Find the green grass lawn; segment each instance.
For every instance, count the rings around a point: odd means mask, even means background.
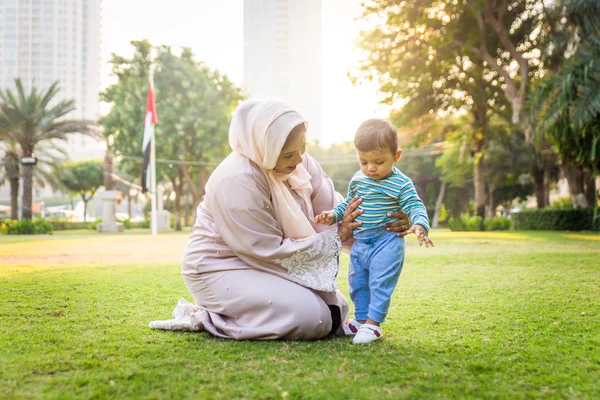
[[[0,238],[0,398],[249,398],[253,399],[414,398],[600,398],[600,235],[537,232],[499,233],[453,233],[435,230],[431,235],[437,246],[433,249],[419,248],[414,237],[409,240],[407,259],[381,341],[365,346],[353,346],[348,339],[333,339],[314,342],[239,342],[214,338],[205,333],[164,332],[146,328],[150,320],[168,318],[179,297],[190,299],[179,272],[179,259],[188,234],[170,234],[156,238],[140,235],[102,235],[82,231],[43,237]],[[339,285],[346,294],[346,255]],[[70,249],[78,249],[78,256],[69,260]],[[125,259],[124,247],[137,257]]]

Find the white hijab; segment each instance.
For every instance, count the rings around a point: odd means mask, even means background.
[[[309,216],[313,216],[313,211],[311,199],[312,189],[310,181],[311,177],[302,164],[298,164],[292,174],[281,174],[273,171],[282,149],[292,129],[301,124],[307,124],[303,116],[286,103],[275,100],[261,100],[253,99],[241,103],[234,112],[229,132],[229,141],[233,151],[246,157],[265,170],[271,191],[276,217],[282,229],[284,238],[303,238],[315,234],[312,221],[308,219],[284,183],[287,180],[290,187],[302,200]]]

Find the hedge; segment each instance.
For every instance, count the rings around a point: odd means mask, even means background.
[[[511,214],[511,218],[514,230],[548,230],[571,231],[587,231],[594,230],[593,218],[594,214],[594,209],[542,209],[526,210]],[[595,230],[598,230],[599,222],[597,220]]]
[[[56,231],[72,230],[81,229],[88,229],[88,228],[90,224],[89,222],[78,222],[58,221],[51,221],[52,229]]]
[[[0,233],[4,234],[13,235],[49,234],[52,233],[52,227],[49,221],[40,218],[35,220],[25,219],[21,221],[13,220],[7,220],[3,221],[0,225]]]

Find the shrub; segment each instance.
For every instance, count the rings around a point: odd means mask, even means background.
[[[122,223],[123,223],[124,229],[132,229],[132,222],[129,218],[124,220],[118,221]]]
[[[546,208],[549,209],[574,209],[572,201],[570,197],[561,197],[552,203]]]
[[[131,223],[132,228],[138,228],[149,229],[150,227],[150,220],[145,220],[141,222],[139,222]]]
[[[40,218],[35,220],[25,219],[21,221],[14,221],[12,220],[4,221],[0,227],[0,233],[4,234],[15,235],[49,234],[52,233],[52,227],[49,221]]]
[[[456,219],[452,218],[448,220],[448,224],[449,228],[453,231],[481,231],[481,217],[477,216],[472,216],[468,214],[461,214],[460,218]]]
[[[594,213],[594,209],[547,209],[525,210],[511,215],[513,226],[515,230],[558,230],[571,231],[594,230],[593,218]],[[595,230],[598,230],[598,223],[596,223]]]
[[[503,217],[495,217],[489,218],[484,220],[484,226],[486,231],[494,231],[511,230],[511,222],[509,218]]]
[[[89,228],[92,230],[96,231],[97,229],[97,225],[102,222],[102,218],[95,218],[97,219],[90,223]]]
[[[65,220],[63,221],[58,220],[60,221],[51,220],[50,223],[54,231],[74,230],[77,229],[88,229],[90,223],[84,222],[70,222]]]

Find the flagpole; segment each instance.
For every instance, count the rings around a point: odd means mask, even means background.
[[[153,122],[157,121],[156,110],[154,96],[154,87],[153,72],[150,68],[149,73],[149,87],[152,91],[152,116],[153,120],[151,121],[152,127],[151,134],[152,132],[151,143],[151,161],[150,159],[151,174],[151,228],[153,236],[157,236],[158,232],[157,207],[157,198],[158,192],[157,192],[156,169],[156,151],[155,146],[156,126]]]
[[[151,167],[151,221],[152,235],[155,236],[157,235],[157,195],[156,172],[156,165],[155,142],[155,126],[152,131],[151,148],[151,161],[150,159]]]

